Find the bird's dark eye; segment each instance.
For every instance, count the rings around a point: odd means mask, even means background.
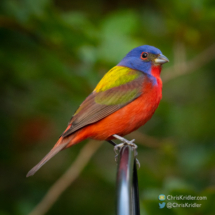
[[[143,52],[141,55],[141,59],[145,60],[146,58],[147,60],[148,54],[147,52]]]

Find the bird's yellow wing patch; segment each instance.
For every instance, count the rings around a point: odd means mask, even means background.
[[[138,70],[133,70],[130,68],[119,66],[115,66],[105,74],[94,90],[94,92],[101,92],[105,91],[114,87],[117,87],[132,81],[142,75],[141,72],[137,71]]]

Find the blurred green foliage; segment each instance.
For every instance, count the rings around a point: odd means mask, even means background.
[[[134,47],[145,44],[149,44],[159,48],[170,59],[170,63],[164,66],[162,76],[168,75],[165,71],[166,67],[171,67],[173,73],[177,58],[184,58],[188,61],[202,52],[214,43],[215,33],[215,4],[213,0],[167,1],[154,0],[150,1],[98,1],[92,0],[88,2],[39,0],[0,0],[0,86],[1,92],[0,132],[1,136],[0,155],[1,162],[0,167],[0,187],[1,193],[0,202],[0,215],[16,215],[27,214],[35,207],[51,186],[65,171],[74,160],[84,143],[80,144],[60,153],[48,163],[33,177],[25,179],[26,172],[40,160],[53,145],[66,126],[69,119],[78,106],[93,89],[102,76],[112,67],[120,61],[124,55]],[[156,148],[144,147],[139,142],[138,157],[142,167],[138,170],[139,178],[141,209],[141,214],[171,214],[175,215],[198,214],[215,214],[215,128],[215,75],[214,71],[215,62],[213,57],[208,56],[211,60],[192,72],[164,83],[163,90],[163,98],[159,107],[152,119],[140,131],[160,140],[160,146]],[[104,143],[77,180],[63,194],[47,214],[114,214],[116,164],[114,160],[114,154],[110,145]],[[161,193],[168,195],[207,195],[207,201],[195,201],[203,205],[199,208],[188,208],[158,209],[158,197]],[[177,54],[177,44],[182,44],[185,48],[185,52]]]

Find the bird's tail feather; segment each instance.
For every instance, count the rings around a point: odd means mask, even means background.
[[[55,145],[45,157],[35,166],[27,173],[26,177],[28,177],[33,175],[48,161],[60,151],[64,149],[73,138],[72,139],[72,134],[71,136],[64,138],[60,137],[60,138]]]

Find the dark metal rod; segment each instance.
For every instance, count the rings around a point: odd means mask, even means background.
[[[133,200],[132,199],[132,189],[133,177],[134,157],[134,152],[131,146],[126,145],[120,150],[118,166],[117,179],[117,215],[132,215],[134,210],[132,204]]]
[[[133,214],[136,215],[140,215],[140,211],[139,198],[138,180],[137,171],[137,165],[135,161],[134,163],[133,173],[133,177],[132,192],[133,190],[132,195],[133,197],[132,198],[133,204],[132,202],[133,208]]]

